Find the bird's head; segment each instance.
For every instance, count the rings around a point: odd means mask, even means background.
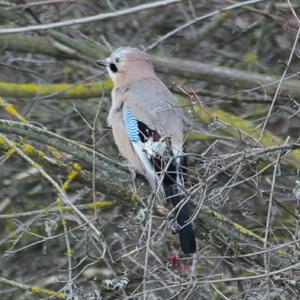
[[[107,58],[103,60],[99,60],[95,63],[103,67],[106,67],[110,76],[115,84],[120,85],[125,81],[136,80],[142,77],[147,77],[147,75],[154,74],[153,66],[150,57],[144,52],[136,48],[126,47],[121,47],[112,52],[112,54]]]

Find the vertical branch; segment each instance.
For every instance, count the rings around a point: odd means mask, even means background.
[[[275,104],[276,100],[280,93],[288,70],[289,70],[291,62],[293,58],[299,38],[300,34],[300,28],[299,26],[294,42],[288,61],[285,67],[285,69],[281,77],[274,96],[271,104],[260,133],[259,140],[260,141],[262,140],[264,133],[265,129],[270,118]]]
[[[264,246],[263,244],[264,249],[267,249],[268,245],[268,239],[270,231],[270,229],[272,214],[273,199],[276,180],[277,175],[277,171],[279,166],[280,159],[282,155],[282,151],[280,151],[277,156],[274,167],[272,181],[269,199],[268,209],[265,229]],[[267,288],[267,294],[268,300],[270,295],[269,286],[269,270],[271,254],[270,250],[265,253],[264,258],[265,270],[266,274]],[[289,136],[286,140],[284,145],[285,145],[289,142]]]

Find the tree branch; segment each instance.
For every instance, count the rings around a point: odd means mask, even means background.
[[[181,0],[164,0],[162,1],[152,2],[136,6],[117,11],[115,12],[103,13],[92,16],[74,19],[63,21],[46,24],[29,26],[16,28],[6,28],[0,29],[0,34],[6,34],[26,32],[33,31],[39,31],[75,25],[83,24],[115,18],[131,14],[138,12],[161,7],[177,3]],[[263,0],[258,0],[261,1]]]
[[[206,206],[202,205],[201,209],[197,217],[197,226],[204,227],[207,231],[211,233],[218,243],[224,243],[224,235],[229,240],[234,241],[234,246],[233,251],[237,250],[241,253],[248,253],[250,248],[261,249],[263,245],[263,238],[249,230],[239,224],[232,221],[226,217],[214,211]],[[72,155],[85,162],[91,165],[93,160],[93,152],[88,148],[75,142],[59,136],[44,129],[38,128],[34,126],[6,120],[0,120],[0,132],[4,132],[28,138],[43,144],[48,144],[62,151]],[[131,182],[131,178],[125,167],[97,152],[95,162],[98,167],[99,178],[102,184],[97,185],[97,189],[103,193],[114,196],[121,200],[120,204],[136,199],[136,195],[130,190]],[[140,194],[144,195],[149,193],[148,187],[144,185],[144,180],[138,178],[137,183],[139,188]],[[275,255],[272,259],[272,264],[279,263]],[[254,258],[258,263],[262,263],[261,258]],[[201,236],[202,230],[196,230],[198,236]],[[192,209],[196,209],[195,205]],[[228,247],[227,243],[225,246]]]

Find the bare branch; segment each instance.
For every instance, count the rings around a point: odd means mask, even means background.
[[[35,25],[23,27],[15,28],[8,28],[0,29],[0,34],[6,34],[26,32],[35,31],[50,30],[48,29],[58,28],[75,25],[90,23],[92,22],[105,20],[107,19],[120,17],[126,15],[132,14],[138,12],[147,10],[157,8],[168,5],[177,3],[181,0],[164,0],[162,1],[158,1],[140,5],[115,12],[105,13],[92,16],[75,19],[69,20],[40,25]],[[263,0],[258,0],[261,1]]]

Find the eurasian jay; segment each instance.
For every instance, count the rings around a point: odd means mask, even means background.
[[[183,145],[184,141],[183,130],[183,113],[180,107],[176,105],[175,98],[164,84],[156,75],[150,57],[144,52],[135,48],[123,47],[116,50],[105,60],[97,61],[97,64],[106,67],[114,85],[112,92],[112,104],[108,118],[108,123],[112,128],[113,136],[120,152],[138,172],[144,174],[157,196],[165,206],[170,199],[176,210],[176,219],[178,224],[181,247],[184,253],[195,253],[196,245],[192,224],[188,223],[190,217],[188,204],[182,195],[183,181]]]

